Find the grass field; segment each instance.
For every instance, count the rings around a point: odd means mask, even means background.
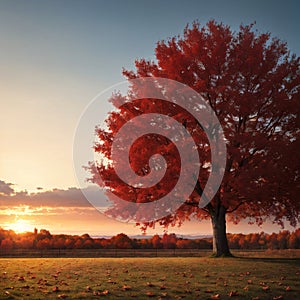
[[[94,299],[98,298],[117,299],[147,299],[151,298],[158,299],[275,299],[300,299],[300,289],[299,285],[300,271],[300,259],[288,258],[267,258],[213,258],[205,257],[189,258],[185,257],[177,258],[172,258],[22,258],[0,259],[0,299]]]

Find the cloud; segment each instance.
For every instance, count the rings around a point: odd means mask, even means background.
[[[20,217],[27,216],[47,216],[56,215],[65,216],[68,214],[75,214],[78,216],[82,216],[89,215],[95,211],[95,208],[91,207],[68,207],[66,210],[66,207],[48,207],[44,206],[38,207],[31,207],[23,205],[18,205],[20,206],[8,207],[0,206],[0,213],[1,221],[4,216],[16,216]]]
[[[11,184],[7,184],[3,183],[3,189],[0,193],[0,206],[11,207],[22,205],[33,207],[39,207],[43,206],[48,207],[90,207],[92,206],[88,201],[84,195],[88,195],[88,198],[99,198],[100,205],[102,202],[104,207],[105,203],[106,205],[106,200],[102,198],[99,192],[99,188],[95,186],[89,186],[82,190],[74,187],[66,189],[55,189],[47,191],[38,191],[38,192],[29,194],[27,191],[15,192],[10,187]]]
[[[7,183],[4,181],[0,180],[0,196],[1,194],[4,195],[10,195],[14,193],[14,189],[12,188],[13,184],[11,183]]]

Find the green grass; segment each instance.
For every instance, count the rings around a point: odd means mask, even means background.
[[[189,258],[180,258],[27,258],[0,259],[0,299],[95,299],[99,298],[116,299],[147,299],[151,298],[158,299],[210,299],[214,296],[218,299],[251,299],[258,297],[262,299],[272,299],[281,295],[285,299],[299,299],[300,260],[287,258],[211,258],[207,257]],[[233,292],[237,292],[236,296],[228,296]],[[219,294],[219,298],[215,295]]]

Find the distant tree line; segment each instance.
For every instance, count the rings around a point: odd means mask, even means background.
[[[48,230],[42,229],[38,231],[23,233],[18,234],[11,230],[7,230],[0,228],[0,250],[21,249],[113,249],[212,249],[212,238],[190,239],[182,238],[173,233],[169,234],[165,233],[163,236],[155,235],[150,238],[129,238],[126,234],[122,233],[116,235],[111,238],[93,238],[88,234],[81,235],[51,234]],[[231,249],[300,249],[300,228],[292,232],[285,230],[276,233],[268,234],[263,232],[259,233],[243,234],[228,234],[228,241]]]

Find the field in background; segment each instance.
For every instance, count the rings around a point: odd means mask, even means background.
[[[299,299],[300,258],[282,258],[281,252],[267,254],[255,253],[257,257],[225,258],[194,257],[142,258],[0,258],[0,299],[91,299],[101,297],[109,299],[129,299],[133,298],[142,299],[233,299],[252,299],[256,297],[260,299]]]
[[[212,250],[204,249],[47,249],[43,250],[33,249],[16,249],[6,250],[0,249],[0,258],[23,258],[77,258],[85,258],[108,257],[116,258],[119,257],[208,257],[212,252]],[[262,257],[285,258],[300,258],[300,249],[269,250],[237,250],[231,250],[235,257]]]

